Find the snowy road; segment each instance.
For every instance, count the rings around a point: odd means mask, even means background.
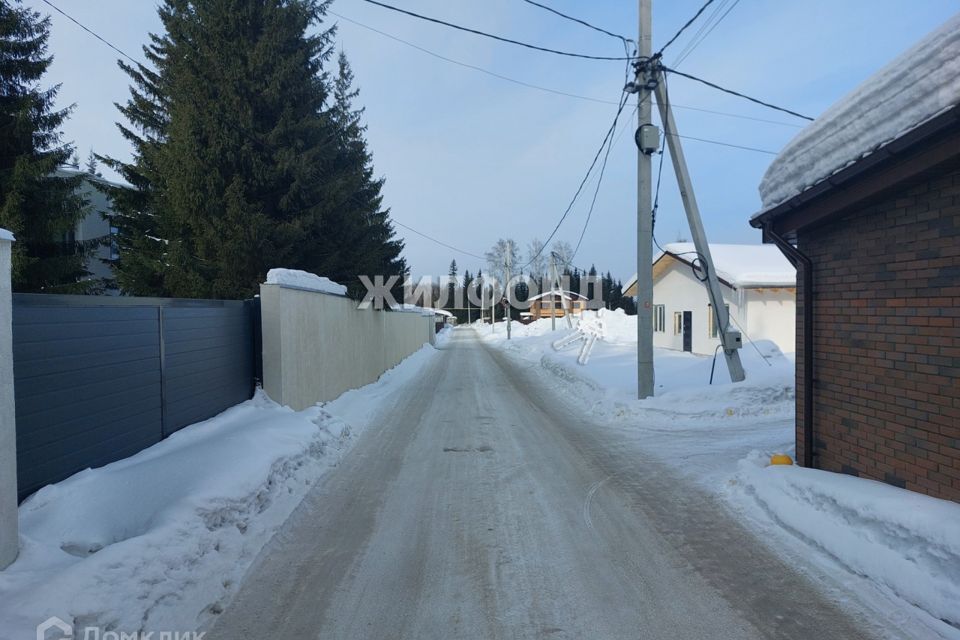
[[[471,328],[457,330],[445,349],[362,436],[351,455],[304,502],[251,568],[242,589],[207,636],[218,640],[318,638],[753,638],[864,637],[864,622],[851,619],[734,522],[714,499],[686,484],[661,465],[605,440],[582,417],[546,395],[533,376],[480,344]]]

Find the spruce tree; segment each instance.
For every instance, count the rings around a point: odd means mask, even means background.
[[[359,111],[353,108],[352,75],[343,55],[334,81],[323,68],[331,56],[333,29],[322,27],[328,2],[317,0],[164,0],[158,11],[165,31],[144,49],[151,67],[121,64],[134,82],[129,101],[119,109],[131,125],[120,127],[136,150],[133,163],[109,161],[135,188],[130,194],[113,193],[121,239],[118,280],[126,292],[194,297],[236,298],[252,295],[271,267],[299,268],[348,284],[352,293],[361,293],[358,275],[403,274],[407,270],[380,199],[381,180],[374,178]]]
[[[62,177],[55,174],[58,167],[68,162],[74,151],[70,145],[63,143],[60,128],[70,113],[70,108],[56,110],[54,106],[60,85],[47,88],[41,87],[41,79],[53,59],[48,53],[50,19],[15,2],[0,1],[0,226],[13,232],[17,240],[12,249],[12,278],[14,290],[22,292],[86,292],[94,283],[81,282],[82,277],[89,275],[84,266],[84,247],[73,239],[75,227],[87,212],[87,204],[77,191],[83,177]]]

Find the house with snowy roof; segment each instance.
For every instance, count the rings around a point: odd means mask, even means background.
[[[803,465],[875,479],[942,498],[960,501],[960,14],[879,71],[797,135],[771,164],[760,185],[763,208],[750,222],[763,232],[764,241],[778,246],[798,268],[797,403],[797,454]]]
[[[710,252],[732,322],[744,333],[744,341],[772,341],[783,352],[794,352],[795,322],[795,269],[774,246],[761,245],[710,244]],[[654,346],[712,356],[721,341],[694,243],[668,243],[653,259],[653,302]],[[624,295],[637,296],[636,278],[635,274],[623,287]]]

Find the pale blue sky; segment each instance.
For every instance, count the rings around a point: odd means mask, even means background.
[[[446,62],[342,20],[338,41],[353,63],[361,93],[377,172],[386,177],[385,198],[396,220],[480,256],[498,237],[512,237],[524,246],[532,237],[546,238],[569,201],[613,117],[616,106],[552,94],[514,84]],[[960,9],[958,0],[808,0],[804,2],[741,0],[724,20],[681,65],[682,70],[814,117]],[[332,11],[445,56],[520,80],[562,91],[615,102],[623,85],[623,63],[576,60],[530,51],[418,21],[357,0],[337,0]],[[127,99],[127,77],[116,67],[117,54],[38,0],[23,2],[53,16],[51,47],[55,59],[47,81],[62,83],[61,105],[77,104],[64,132],[84,159],[90,148],[125,159],[130,151],[114,126],[119,116],[112,104]],[[711,242],[758,243],[760,235],[746,223],[760,205],[756,187],[773,156],[686,140],[685,148]],[[542,46],[602,55],[623,54],[618,41],[563,20],[518,0],[392,0],[393,5]],[[577,264],[594,264],[624,280],[634,272],[636,220],[636,153],[631,134],[636,123],[623,121]],[[159,29],[154,2],[147,0],[50,0],[127,53],[138,58],[147,33]],[[777,151],[800,129],[678,108],[678,128],[686,135]],[[745,115],[796,125],[803,122],[679,78],[670,81],[671,98],[678,104]],[[627,36],[636,36],[637,0],[541,0],[551,6]],[[406,255],[415,275],[445,274],[451,258],[475,273],[481,261],[451,251],[398,227],[407,244]],[[656,234],[661,243],[689,236],[669,162],[665,166]],[[659,47],[700,7],[702,0],[654,0],[654,47]],[[577,243],[592,191],[590,187],[556,237]],[[696,30],[696,25],[664,55],[669,66]]]

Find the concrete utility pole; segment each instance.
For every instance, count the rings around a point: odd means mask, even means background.
[[[652,156],[638,144],[638,188],[637,211],[638,230],[637,239],[637,327],[638,349],[638,397],[642,399],[654,395],[653,336],[652,302],[653,298],[652,265]],[[652,0],[639,0],[639,23],[638,54],[641,62],[649,60],[652,55]],[[645,125],[650,125],[652,115],[647,66],[640,65],[634,82],[638,88],[638,131],[642,131]]]
[[[511,288],[511,257],[513,246],[512,240],[507,242],[506,265],[505,298],[507,301],[507,305],[505,308],[506,316],[507,338],[509,341],[511,338],[511,310],[510,305],[512,301]]]
[[[697,253],[706,274],[706,282],[731,379],[734,383],[745,380],[745,374],[739,355],[742,340],[740,332],[731,329],[729,322],[729,314],[725,305],[719,281],[715,271],[708,243],[681,144],[676,134],[677,130],[666,88],[658,71],[658,80],[655,91],[662,123],[665,129],[665,136],[672,160],[688,222]]]
[[[557,278],[556,260],[555,255],[551,250],[551,292],[555,289],[555,285]],[[555,304],[554,297],[551,293],[550,297],[551,303],[551,331],[556,331],[556,319],[554,305]],[[543,303],[541,300],[541,306]]]

